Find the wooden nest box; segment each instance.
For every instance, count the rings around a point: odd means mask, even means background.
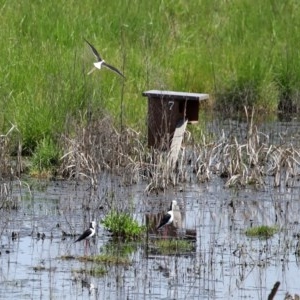
[[[148,96],[148,146],[158,148],[169,149],[175,131],[178,126],[183,126],[186,122],[193,124],[198,123],[199,113],[199,105],[200,101],[209,99],[209,94],[179,92],[158,90],[143,91],[143,96]],[[182,131],[184,132],[185,126]]]

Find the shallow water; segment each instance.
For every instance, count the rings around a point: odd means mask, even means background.
[[[295,253],[298,240],[296,236],[300,231],[298,218],[300,209],[299,187],[274,189],[267,184],[265,188],[260,190],[250,189],[237,190],[224,188],[224,182],[217,177],[207,184],[181,186],[180,191],[173,190],[167,194],[146,196],[143,192],[146,186],[142,184],[124,188],[116,178],[112,179],[107,176],[101,176],[98,191],[91,190],[87,183],[58,181],[46,182],[30,182],[31,194],[26,185],[15,185],[14,196],[18,203],[18,210],[0,210],[1,253],[0,258],[0,299],[7,299],[189,299],[266,299],[276,281],[282,282],[275,299],[283,299],[286,292],[299,293],[299,273],[298,257]],[[139,223],[145,223],[145,215],[168,209],[171,200],[176,199],[180,205],[185,227],[196,230],[196,248],[193,252],[162,255],[148,251],[145,242],[135,244],[113,245],[109,234],[99,222],[109,210],[111,199],[125,210],[130,208]],[[120,253],[126,245],[122,255],[130,259],[131,265],[103,265],[107,273],[100,277],[78,275],[78,270],[91,268],[93,264],[80,261],[76,259],[64,259],[65,256],[81,257],[88,250],[89,254],[108,253],[120,247]],[[84,243],[73,243],[75,236],[62,237],[62,231],[71,234],[80,234],[92,219],[96,219],[99,224],[95,243],[86,249]],[[267,241],[248,237],[243,233],[247,227],[261,225],[277,225],[281,230]],[[18,233],[17,239],[12,239],[12,232]]]

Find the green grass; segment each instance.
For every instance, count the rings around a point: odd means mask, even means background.
[[[247,236],[252,237],[267,238],[271,237],[276,233],[278,232],[278,228],[275,226],[271,226],[261,225],[263,226],[252,227],[246,230],[245,233]]]
[[[130,255],[137,251],[138,245],[139,245],[139,241],[137,242],[134,241],[130,243],[131,242],[125,241],[126,242],[118,241],[117,243],[114,241],[110,242],[112,243],[108,243],[103,246],[100,250],[103,256],[108,255],[112,256],[128,258]]]
[[[30,168],[30,173],[31,175],[35,174],[40,175],[44,173],[49,175],[50,177],[55,171],[55,166],[58,166],[59,162],[60,154],[59,150],[56,145],[52,140],[48,139],[45,138],[38,143],[34,153],[33,152],[32,160],[32,164]]]
[[[133,219],[131,215],[127,213],[122,212],[118,212],[113,210],[109,214],[105,216],[104,220],[102,222],[105,228],[110,231],[113,235],[113,236],[117,238],[121,238],[127,240],[133,240],[141,238],[145,232],[146,228],[143,226],[139,225],[137,221]]]
[[[97,266],[89,269],[83,268],[76,270],[72,270],[73,272],[81,274],[84,274],[95,277],[101,277],[103,276],[108,272],[102,267]]]
[[[92,118],[98,118],[107,112],[113,115],[117,126],[122,118],[123,122],[139,130],[145,130],[146,99],[141,96],[142,92],[149,89],[162,89],[209,93],[218,106],[233,111],[247,105],[255,105],[259,110],[274,111],[277,107],[286,108],[300,106],[299,97],[300,67],[299,53],[300,45],[300,4],[296,1],[248,0],[220,1],[191,1],[157,0],[149,1],[127,0],[123,1],[113,0],[109,2],[89,0],[75,4],[71,1],[2,1],[0,3],[2,25],[0,31],[0,74],[1,78],[0,101],[0,133],[5,132],[14,124],[19,128],[23,142],[23,152],[32,154],[44,138],[56,141],[61,134],[74,134],[73,123],[83,126]],[[126,81],[106,69],[87,76],[94,58],[84,41],[84,37],[94,44],[104,58],[124,72]],[[106,13],[98,14],[104,6]]]
[[[155,241],[155,247],[157,247],[160,253],[165,254],[172,254],[189,252],[194,251],[195,247],[195,244],[191,242],[186,240],[172,239],[163,239]]]
[[[119,265],[129,265],[131,264],[131,260],[129,258],[115,255],[106,255],[98,254],[100,255],[92,256],[84,256],[77,258],[79,261],[86,262],[93,262],[99,264]]]

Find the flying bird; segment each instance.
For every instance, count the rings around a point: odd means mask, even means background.
[[[89,228],[84,231],[78,238],[78,239],[75,240],[75,242],[78,242],[82,240],[87,240],[94,236],[95,235],[96,227],[96,222],[94,221],[93,220],[90,224]]]
[[[106,63],[101,57],[98,52],[92,44],[90,43],[85,39],[84,39],[86,42],[90,47],[94,55],[95,56],[97,61],[94,64],[94,68],[90,71],[89,71],[88,75],[95,71],[97,69],[99,69],[100,70],[102,66],[103,66],[118,74],[124,78],[126,77],[118,70],[118,69],[113,66]]]

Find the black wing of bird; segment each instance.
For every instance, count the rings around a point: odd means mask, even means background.
[[[74,241],[77,242],[78,242],[88,237],[92,232],[92,231],[90,228],[86,230],[78,237],[78,239]]]
[[[168,213],[164,215],[158,227],[157,226],[157,230],[164,226],[166,224],[167,224],[171,217],[172,216]]]
[[[124,78],[126,77],[116,68],[110,65],[105,62],[103,62],[102,65],[106,67],[115,72]]]
[[[97,61],[102,61],[102,59],[98,52],[92,44],[90,43],[85,39],[84,39],[88,45],[89,45],[93,52],[93,53],[97,59]]]

